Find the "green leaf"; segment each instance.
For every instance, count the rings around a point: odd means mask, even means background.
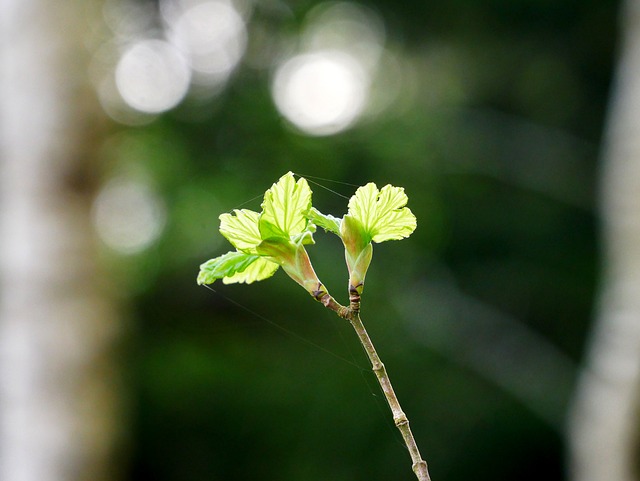
[[[312,266],[308,255],[302,243],[296,244],[285,238],[271,238],[263,241],[257,248],[260,254],[269,256],[282,267],[285,272],[295,281],[303,287],[312,295],[315,297],[320,290],[324,288],[317,276]]]
[[[316,230],[316,225],[310,222],[307,226],[304,231],[291,237],[291,241],[295,244],[303,244],[301,245],[315,244],[315,239],[314,241],[313,235]]]
[[[249,283],[270,277],[278,269],[278,264],[262,258],[257,255],[253,255],[237,251],[232,251],[203,263],[200,267],[200,271],[197,279],[198,285],[207,284],[211,284],[219,279],[223,279],[223,283],[244,282]]]
[[[405,207],[408,200],[403,188],[386,185],[380,191],[374,183],[370,183],[359,188],[349,201],[348,214],[361,223],[366,234],[372,241],[377,243],[389,240],[397,240],[407,237],[415,230],[417,222],[415,217],[409,208]]]
[[[239,250],[245,252],[252,254],[257,254],[256,247],[261,241],[260,232],[258,226],[259,218],[259,214],[250,210],[243,209],[241,210],[234,210],[234,215],[226,213],[219,216],[220,222],[220,231],[224,237],[228,239],[231,244]]]
[[[263,212],[260,217],[259,230],[263,240],[272,237],[292,237],[305,231],[309,222],[305,216],[311,207],[311,200],[312,192],[305,179],[301,177],[296,183],[293,173],[288,172],[265,193],[264,200],[262,204]]]
[[[245,283],[249,284],[256,281],[260,281],[270,277],[278,270],[279,265],[276,263],[263,257],[259,257],[244,270],[233,275],[223,278],[223,284],[240,283]]]
[[[272,223],[265,219],[261,218],[259,222],[259,228],[261,241],[268,239],[274,238],[285,239],[289,240],[289,236],[284,235],[281,229]]]
[[[341,226],[340,236],[348,253],[350,252],[357,256],[367,244],[370,244],[371,240],[366,232],[362,223],[354,217],[348,214],[344,216]]]
[[[329,215],[325,215],[315,208],[312,207],[306,216],[311,222],[322,228],[339,236],[340,236],[340,228],[342,220],[333,216]]]
[[[280,237],[272,237],[261,242],[257,248],[259,255],[270,257],[273,262],[276,262],[281,265],[294,262],[296,247],[288,238]]]
[[[362,287],[364,283],[367,270],[370,264],[372,257],[372,246],[370,237],[365,231],[363,225],[356,219],[349,215],[345,215],[341,225],[341,231],[340,235],[345,247],[345,255],[349,273],[350,285],[358,290],[362,294]]]

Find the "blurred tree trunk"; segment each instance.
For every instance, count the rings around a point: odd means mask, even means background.
[[[575,399],[569,432],[571,453],[570,468],[573,481],[631,481],[640,479],[637,472],[638,436],[640,425],[639,411],[640,381],[640,0],[628,0],[624,6],[623,15],[621,54],[614,87],[603,160],[602,192],[602,219],[604,247],[604,271],[596,323]]]
[[[115,401],[114,376],[109,351],[117,332],[113,311],[101,285],[102,278],[95,265],[94,240],[90,218],[92,156],[101,136],[101,115],[86,81],[87,65],[86,39],[89,7],[95,4],[85,0],[3,0],[0,4],[0,452],[0,480],[5,481],[102,481],[110,478],[108,466],[114,438]]]

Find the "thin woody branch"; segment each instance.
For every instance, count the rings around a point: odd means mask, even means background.
[[[349,319],[350,313],[350,308],[343,306],[339,303],[325,290],[321,292],[317,291],[313,293],[315,299],[329,309],[333,311],[340,317],[345,319]]]
[[[392,412],[394,423],[401,433],[408,449],[413,463],[412,468],[418,480],[423,481],[431,481],[427,468],[427,464],[422,458],[413,435],[410,428],[408,419],[406,415],[402,410],[385,368],[362,322],[358,313],[353,313],[348,319],[356,332],[371,362],[373,370],[376,376]]]
[[[403,411],[396,395],[385,367],[380,358],[361,320],[359,313],[359,307],[360,295],[355,288],[350,287],[350,307],[341,306],[326,290],[313,297],[339,316],[349,321],[358,335],[359,339],[367,354],[372,365],[372,369],[376,376],[390,408],[392,412],[394,423],[401,433],[412,460],[412,468],[419,481],[431,481],[426,462],[422,458],[411,430],[407,416]],[[357,308],[353,309],[354,304]]]

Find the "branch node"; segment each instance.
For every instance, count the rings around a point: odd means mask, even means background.
[[[342,319],[350,320],[352,312],[350,308],[341,305],[337,313],[339,317],[344,318]]]
[[[359,291],[362,289],[363,283],[359,283],[357,286],[349,285],[349,298],[350,304],[349,308],[355,313],[359,312],[360,309],[361,295]]]
[[[431,481],[428,472],[427,464],[425,460],[420,460],[412,465],[412,469],[417,476],[419,480]]]
[[[380,361],[375,361],[373,362],[372,363],[372,370],[377,373],[380,372],[382,372],[385,368],[384,364]]]
[[[404,412],[400,412],[394,416],[394,422],[396,426],[396,427],[400,428],[402,426],[409,424],[408,418],[407,417]]]

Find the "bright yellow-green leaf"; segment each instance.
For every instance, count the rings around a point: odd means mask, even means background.
[[[249,284],[256,281],[260,281],[269,278],[276,272],[279,267],[277,263],[271,261],[263,257],[259,257],[246,268],[246,269],[231,276],[225,277],[223,279],[223,284],[240,283],[245,283]]]
[[[309,222],[306,215],[311,207],[311,200],[312,192],[305,179],[301,177],[296,183],[293,173],[288,172],[265,193],[264,200],[262,204],[263,211],[261,215],[259,229],[263,240],[272,237],[284,237],[289,238],[305,231]]]
[[[219,216],[220,222],[220,231],[224,237],[228,239],[231,244],[239,250],[252,254],[257,254],[256,247],[261,241],[258,225],[259,219],[259,214],[250,210],[243,209],[241,210],[234,210],[233,214],[226,213]]]
[[[416,229],[416,219],[410,209],[405,206],[408,200],[403,188],[386,185],[380,191],[374,183],[370,183],[357,189],[356,194],[350,198],[348,209],[348,214],[361,223],[366,236],[377,243],[389,240],[398,240],[409,236]]]

